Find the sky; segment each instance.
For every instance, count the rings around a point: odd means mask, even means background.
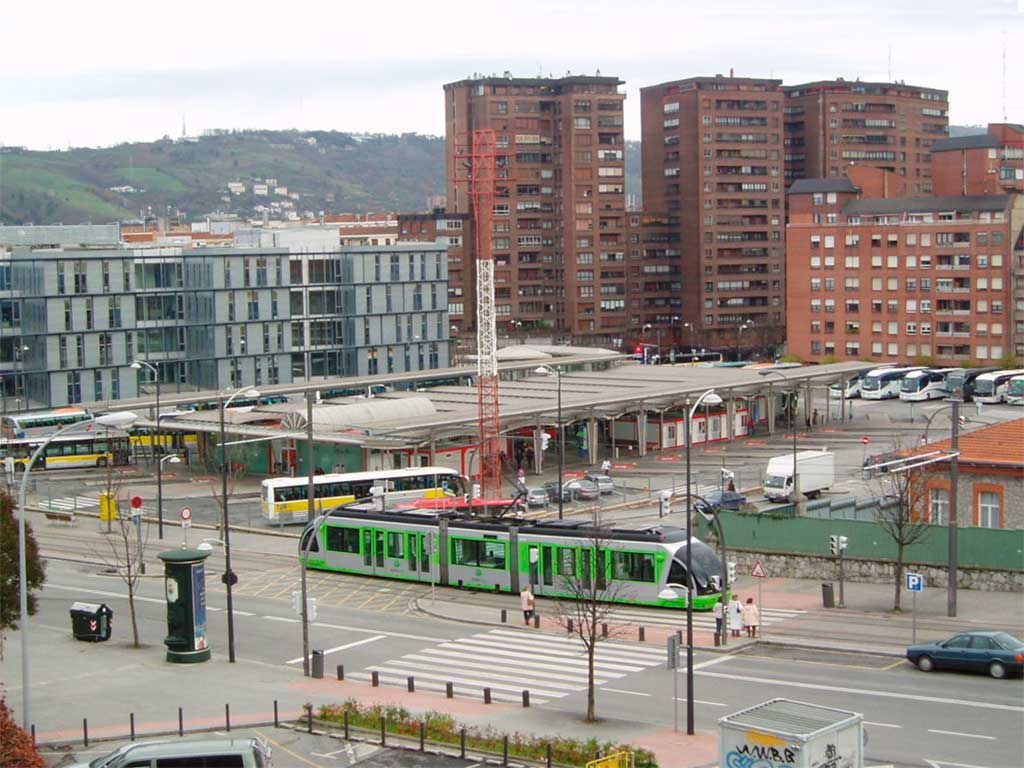
[[[48,3],[9,3],[3,12],[0,75],[0,144],[43,149],[95,146],[198,134],[207,129],[310,129],[356,132],[444,134],[443,84],[479,73],[520,75],[613,74],[626,82],[626,138],[640,139],[639,87],[692,76],[722,74],[779,78],[788,84],[841,77],[877,82],[892,79],[949,90],[951,124],[982,124],[1003,119],[1004,103],[1009,121],[1024,122],[1024,0],[777,0],[714,2],[687,0],[522,0],[500,3],[464,0],[367,2],[312,0],[299,4],[184,0],[155,6],[112,0],[87,3],[53,0]]]

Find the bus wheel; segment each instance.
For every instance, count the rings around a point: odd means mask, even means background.
[[[97,459],[96,466],[100,468],[106,467],[108,463],[107,457],[101,457]]]

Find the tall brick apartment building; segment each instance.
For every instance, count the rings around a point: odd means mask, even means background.
[[[474,129],[494,129],[497,137],[499,178],[494,209],[494,237],[496,306],[499,333],[540,331],[602,341],[623,337],[631,323],[627,307],[625,182],[622,81],[614,77],[568,76],[560,78],[514,78],[508,75],[464,80],[445,84],[447,155],[447,199],[450,212],[472,213],[466,157],[470,150]],[[475,291],[471,270],[462,269],[462,290],[467,297]],[[460,331],[464,333],[475,327],[475,314],[466,313]]]
[[[854,164],[889,170],[907,182],[907,194],[915,196],[933,194],[931,146],[948,135],[948,91],[896,83],[873,83],[837,79],[784,87],[786,186],[798,179],[837,178],[843,175],[844,167]]]
[[[681,263],[680,324],[671,328],[676,334],[689,322],[704,346],[732,346],[738,344],[741,325],[753,331],[745,340],[757,338],[762,345],[782,342],[784,327],[784,225],[782,92],[780,80],[716,76],[683,79],[641,89],[642,146],[644,209],[666,213],[669,227],[678,232]]]
[[[885,197],[885,191],[899,185],[885,180],[885,171],[854,166],[845,178],[797,180],[789,190],[787,328],[790,352],[806,360],[863,359],[884,363],[922,359],[945,365],[996,363],[1021,350],[1024,334],[1013,298],[1014,264],[1024,255],[1024,196],[1008,194],[928,197]]]
[[[933,145],[933,175],[936,194],[995,194],[1003,192],[1024,193],[1024,124],[989,124],[987,133],[946,139]]]

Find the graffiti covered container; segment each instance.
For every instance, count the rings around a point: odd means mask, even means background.
[[[720,734],[720,767],[725,768],[864,768],[864,744],[863,715],[852,712],[779,698],[729,715],[719,720]]]

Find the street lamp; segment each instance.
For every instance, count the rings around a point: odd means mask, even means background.
[[[795,423],[797,400],[797,391],[795,385],[791,391],[792,399],[790,406],[790,424],[793,442],[793,459],[792,476],[793,480],[792,501],[795,505],[799,499],[799,488],[797,464],[797,433]],[[759,375],[764,376],[774,375],[777,376],[787,383],[790,383],[789,379],[776,370],[770,369],[759,370]]]
[[[155,433],[151,432],[151,442],[152,456],[157,454],[156,447],[157,443],[160,439],[159,425],[160,411],[160,394],[161,378],[159,368],[159,362],[152,364],[147,361],[140,360],[136,360],[129,365],[133,369],[137,371],[145,368],[152,372],[155,383],[155,412],[157,415],[157,425]],[[162,539],[162,530],[160,536]]]
[[[719,405],[724,401],[715,393],[714,389],[709,389],[701,394],[688,410],[686,424],[686,533],[687,545],[685,563],[688,583],[687,588],[686,620],[687,632],[687,735],[694,735],[693,647],[693,598],[695,583],[692,574],[692,518],[693,514],[692,501],[691,463],[692,433],[691,423],[698,408],[702,405]],[[706,423],[706,435],[710,434]]]
[[[29,682],[28,605],[26,536],[26,498],[28,477],[37,460],[54,439],[72,430],[92,425],[97,425],[112,429],[126,430],[139,419],[136,414],[129,412],[117,412],[97,416],[67,425],[53,433],[40,444],[32,454],[26,466],[21,479],[19,494],[19,527],[18,531],[19,551],[19,594],[20,610],[19,627],[21,634],[23,726],[27,731],[31,727],[29,700],[30,686]]]
[[[162,469],[164,462],[174,463],[181,463],[181,458],[176,454],[170,454],[159,458],[158,463],[157,481],[158,487],[158,538],[163,540],[163,506],[162,483]],[[158,426],[159,424],[159,416],[158,418]]]
[[[557,369],[545,364],[535,369],[535,373],[542,375],[555,376],[557,381],[557,419],[559,434],[558,492],[558,518],[563,520],[564,489],[563,485],[564,455],[565,444],[564,439],[564,426],[562,422],[562,375]]]
[[[690,322],[684,322],[682,326],[684,328],[689,328],[690,334],[690,348],[691,356],[695,355],[694,336],[695,332],[694,325]]]
[[[219,393],[220,430],[222,457],[222,496],[223,536],[225,555],[225,571],[222,578],[226,586],[229,662],[234,663],[235,659],[232,586],[236,578],[231,570],[230,547],[230,531],[228,511],[228,494],[227,490],[229,465],[225,428],[225,414],[226,410],[237,396],[242,395],[248,398],[257,398],[261,395],[256,389],[242,387],[229,396],[225,402],[224,392]]]
[[[20,369],[20,377],[18,369],[15,372],[15,403],[17,409],[20,413],[22,401],[18,396],[19,388],[19,379],[20,381],[20,392],[25,393],[24,374],[24,354],[30,350],[29,346],[21,344],[15,349],[16,355],[15,361]]]
[[[750,320],[747,320],[738,327],[737,336],[737,350],[736,348],[737,361],[739,361],[741,352],[741,347],[742,331],[753,327],[754,323]]]

